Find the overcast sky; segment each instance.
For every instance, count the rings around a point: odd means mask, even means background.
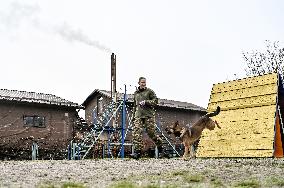
[[[265,40],[278,41],[283,47],[284,35],[284,1],[280,0],[213,0],[204,1],[176,0],[145,0],[141,1],[129,0],[98,1],[92,0],[86,1],[64,0],[0,0],[0,39],[1,89],[11,89],[46,93],[53,94],[74,102],[81,104],[94,89],[101,89],[110,90],[110,56],[113,51],[117,56],[117,88],[123,88],[126,83],[129,92],[133,92],[140,76],[146,76],[148,86],[154,90],[159,98],[189,102],[207,108],[211,90],[213,84],[244,77],[245,73],[242,52],[265,48]]]

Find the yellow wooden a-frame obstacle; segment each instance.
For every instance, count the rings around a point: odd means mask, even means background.
[[[202,135],[197,152],[197,157],[279,157],[283,157],[284,138],[282,118],[284,115],[284,91],[281,76],[275,73],[273,73],[260,76],[252,77],[216,84],[214,84],[212,90],[208,106],[208,112],[214,111],[218,105],[221,107],[221,111],[218,116],[212,117],[218,122],[222,129],[216,129],[212,131],[205,130]]]

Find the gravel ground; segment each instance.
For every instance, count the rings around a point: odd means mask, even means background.
[[[83,187],[128,187],[163,187],[233,187],[237,186],[260,187],[284,187],[284,159],[265,158],[255,159],[226,159],[216,159],[216,158],[202,159],[198,158],[185,161],[180,159],[143,159],[138,161],[129,159],[122,160],[118,159],[91,160],[71,161],[64,160],[58,161],[50,160],[52,161],[0,161],[0,187],[68,187],[67,184],[75,183],[72,186]]]

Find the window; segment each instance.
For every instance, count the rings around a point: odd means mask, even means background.
[[[39,116],[23,116],[24,126],[39,127],[46,127],[45,122],[45,117]]]

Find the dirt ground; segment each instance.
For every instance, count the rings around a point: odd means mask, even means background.
[[[144,159],[140,160],[124,159],[85,160],[77,161],[57,160],[44,161],[40,160],[36,161],[0,161],[0,187],[68,187],[97,187],[101,188],[108,187],[199,187],[284,187],[284,159],[267,158],[241,159],[240,158],[232,159],[223,158],[219,159],[214,158],[204,159],[197,158],[184,161],[180,159]]]

